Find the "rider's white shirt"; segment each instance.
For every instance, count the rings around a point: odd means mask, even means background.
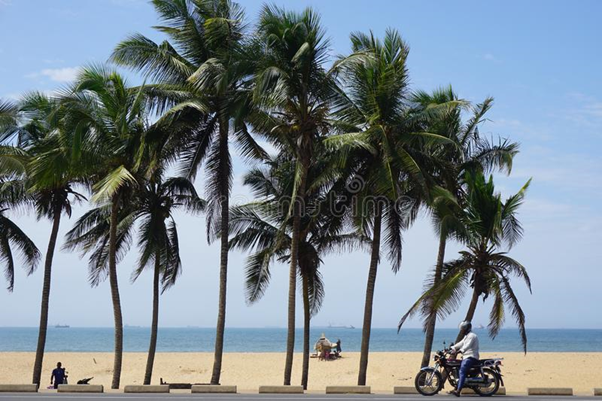
[[[479,350],[479,342],[478,338],[476,334],[472,332],[470,332],[459,342],[451,347],[455,350],[462,352],[465,359],[471,357],[476,359],[480,359]]]

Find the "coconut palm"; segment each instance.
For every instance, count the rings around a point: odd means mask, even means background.
[[[509,174],[511,170],[513,157],[518,153],[518,144],[501,139],[497,145],[479,135],[479,126],[486,120],[486,114],[492,106],[493,98],[487,98],[481,103],[469,107],[472,116],[465,122],[461,121],[464,105],[451,106],[429,124],[429,132],[436,133],[453,141],[454,146],[441,146],[432,150],[436,161],[435,172],[439,185],[457,197],[463,197],[462,183],[464,174],[468,171],[476,172],[498,170],[505,171]],[[434,286],[438,284],[442,277],[447,239],[457,238],[461,241],[464,236],[464,228],[455,211],[444,199],[433,196],[440,201],[431,203],[430,208],[433,224],[439,239],[439,243],[435,268],[431,279]],[[425,109],[460,100],[450,86],[436,90],[431,94],[421,91],[413,95],[413,101]],[[425,343],[421,367],[429,365],[436,324],[436,315],[434,311],[428,312],[428,305],[425,303]]]
[[[60,101],[56,98],[52,98],[41,93],[33,92],[24,96],[17,106],[12,125],[5,121],[2,136],[6,142],[16,142],[21,150],[19,157],[24,167],[23,181],[18,185],[24,185],[31,196],[31,200],[28,204],[35,209],[38,219],[47,218],[53,222],[45,259],[38,341],[33,373],[33,384],[40,384],[45,345],[47,332],[52,271],[52,263],[62,214],[71,216],[73,200],[80,201],[86,198],[73,190],[73,185],[84,180],[87,165],[83,163],[74,164],[71,159],[72,137],[63,130],[60,119]],[[87,158],[79,158],[81,163]]]
[[[119,44],[112,55],[112,60],[120,64],[142,72],[158,82],[147,87],[159,110],[169,109],[168,113],[181,128],[164,141],[180,155],[182,172],[187,177],[193,179],[204,162],[208,177],[206,186],[209,239],[215,231],[227,232],[229,204],[232,176],[231,156],[229,148],[231,138],[236,142],[242,155],[246,157],[265,157],[265,153],[252,138],[245,125],[245,117],[250,108],[249,80],[253,70],[254,58],[249,56],[243,40],[244,13],[237,3],[221,0],[154,0],[153,4],[163,23],[158,29],[168,35],[169,41],[158,44],[141,35],[135,35]],[[226,300],[228,257],[228,235],[221,235],[220,254],[220,285],[214,362],[211,380],[211,384],[219,384],[221,372],[226,314]]]
[[[61,101],[65,108],[66,130],[71,130],[74,136],[73,157],[83,157],[82,149],[88,149],[87,156],[91,165],[96,166],[96,170],[90,176],[93,183],[93,202],[98,203],[110,202],[110,208],[108,248],[105,254],[93,256],[105,258],[111,290],[115,327],[115,346],[113,375],[111,387],[115,389],[119,388],[121,373],[123,345],[123,323],[117,275],[118,243],[118,230],[119,216],[135,190],[146,174],[149,166],[150,150],[145,141],[147,132],[151,131],[146,118],[147,105],[143,87],[130,89],[122,76],[103,66],[92,66],[82,69],[71,91],[64,96]],[[92,284],[98,284],[99,280],[92,280]]]
[[[492,177],[486,180],[482,172],[466,172],[465,177],[466,198],[465,205],[461,205],[453,195],[445,191],[440,191],[442,200],[456,210],[465,228],[467,249],[461,252],[458,259],[444,264],[442,278],[436,286],[432,282],[428,289],[402,319],[402,323],[406,319],[420,311],[426,300],[430,302],[429,309],[436,311],[438,318],[443,318],[457,309],[468,288],[472,288],[471,300],[465,317],[466,321],[472,321],[480,298],[485,300],[490,296],[494,298],[488,328],[490,337],[495,338],[503,325],[505,318],[505,308],[509,308],[518,325],[524,350],[528,349],[525,325],[525,317],[510,282],[510,276],[514,275],[523,280],[531,292],[531,281],[525,268],[518,262],[499,250],[503,246],[510,248],[520,240],[523,230],[517,218],[517,211],[524,199],[530,180],[517,193],[502,201],[500,194],[496,194]],[[464,333],[460,332],[457,338],[461,339]]]
[[[371,256],[366,291],[358,385],[366,384],[374,291],[380,254],[382,232],[394,273],[399,270],[402,256],[402,231],[411,224],[425,195],[429,177],[423,169],[431,163],[427,150],[429,144],[450,143],[442,136],[424,131],[429,121],[450,105],[445,104],[423,110],[413,107],[409,97],[407,63],[408,47],[396,31],[388,29],[382,42],[372,34],[353,33],[351,37],[353,53],[367,55],[357,62],[347,63],[342,70],[341,77],[346,93],[336,98],[335,105],[340,124],[347,133],[334,136],[327,141],[342,150],[352,149],[347,161],[355,166],[348,185],[354,188],[357,208],[354,212],[356,225],[371,237]]]
[[[160,286],[162,292],[174,285],[181,272],[181,263],[179,251],[179,243],[176,224],[174,219],[173,212],[179,209],[183,209],[194,212],[200,212],[204,207],[204,202],[199,198],[193,185],[187,178],[179,177],[162,180],[158,173],[135,194],[136,206],[135,219],[140,221],[138,233],[138,246],[140,250],[140,257],[138,266],[133,276],[134,281],[148,266],[153,266],[153,302],[151,332],[150,342],[144,379],[144,384],[150,384],[151,380],[156,348],[158,327]]]
[[[289,196],[291,200],[289,212],[292,220],[288,293],[288,312],[286,356],[284,374],[284,385],[290,385],[292,372],[295,330],[296,279],[300,245],[302,204],[306,194],[309,167],[317,160],[313,149],[329,129],[328,115],[329,101],[333,94],[334,81],[324,68],[328,52],[328,42],[324,37],[324,31],[318,15],[309,8],[299,13],[286,11],[275,6],[265,5],[261,10],[256,34],[261,52],[255,78],[254,101],[260,111],[252,115],[252,121],[256,132],[262,135],[293,161],[295,172],[295,181]]]
[[[230,241],[230,247],[253,252],[247,259],[246,270],[246,295],[248,303],[254,303],[262,297],[270,282],[272,264],[276,261],[283,262],[290,262],[292,222],[291,216],[287,212],[287,203],[295,182],[295,164],[281,155],[268,162],[268,168],[257,168],[250,171],[245,177],[245,184],[251,186],[257,201],[234,207],[231,213],[230,233],[233,235]],[[306,389],[308,384],[310,340],[310,320],[320,309],[325,292],[320,269],[323,262],[322,257],[329,252],[353,249],[355,245],[362,245],[362,238],[352,233],[342,233],[345,215],[333,213],[338,209],[331,204],[336,187],[336,183],[325,159],[321,158],[310,170],[308,176],[308,185],[304,204],[307,210],[313,212],[302,215],[298,262],[298,277],[302,284],[304,315],[303,366],[301,385]]]

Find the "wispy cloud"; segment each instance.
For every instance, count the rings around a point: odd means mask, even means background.
[[[80,67],[64,67],[66,68],[50,69],[44,69],[38,72],[31,73],[24,76],[27,78],[37,78],[46,77],[53,81],[62,83],[74,81],[77,76],[80,70]]]
[[[487,61],[497,63],[501,63],[502,61],[502,60],[498,58],[491,53],[486,53],[480,56],[480,58]]]
[[[590,95],[579,92],[573,92],[566,94],[573,106],[569,109],[564,111],[563,114],[565,118],[578,124],[595,130],[602,134],[602,100]]]
[[[47,59],[41,60],[46,64],[60,64],[64,63],[64,60],[62,59],[58,59],[58,58],[56,59]]]

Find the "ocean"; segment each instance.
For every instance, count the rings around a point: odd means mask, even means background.
[[[528,337],[528,352],[602,352],[602,330],[552,329],[532,329],[527,331]],[[45,351],[52,352],[113,352],[113,328],[61,328],[49,327]],[[225,338],[225,352],[285,352],[286,328],[227,328]],[[215,333],[213,328],[160,328],[158,335],[157,352],[213,352]],[[424,336],[421,329],[403,329],[398,335],[395,329],[376,328],[372,330],[370,350],[380,352],[395,352],[422,351]],[[0,328],[0,352],[35,352],[37,342],[37,328]],[[522,351],[518,329],[503,329],[494,341],[488,338],[486,329],[476,329],[480,342],[481,350],[485,352],[503,352]],[[361,336],[361,328],[354,329],[318,327],[312,329],[311,335],[312,343],[323,333],[332,341],[341,339],[343,351],[356,352],[360,350]],[[124,327],[124,352],[147,352],[150,333],[150,329],[142,327]],[[434,349],[441,349],[444,340],[448,342],[453,341],[457,333],[456,329],[438,329],[435,336]],[[299,353],[302,349],[302,330],[297,330],[295,348]]]

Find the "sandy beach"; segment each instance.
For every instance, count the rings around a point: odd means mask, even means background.
[[[503,369],[507,393],[525,393],[527,388],[549,386],[574,388],[576,394],[590,395],[593,387],[602,387],[602,379],[598,367],[602,353],[530,353],[525,356],[521,353],[483,353],[482,357],[505,357]],[[222,384],[236,384],[241,392],[256,392],[259,385],[282,384],[284,353],[225,353],[223,367]],[[394,386],[411,386],[421,357],[420,353],[387,353],[370,353],[368,382],[374,393],[391,393]],[[61,361],[69,373],[71,384],[84,377],[94,376],[92,383],[102,384],[110,388],[113,355],[105,352],[86,353],[46,353],[43,372],[44,387],[49,384],[50,373],[57,361]],[[208,382],[211,373],[213,353],[159,353],[156,358],[153,382],[158,384],[160,377],[169,382]],[[328,385],[356,385],[359,353],[344,353],[344,358],[335,361],[323,362],[311,358],[310,367],[309,392],[320,392]],[[31,379],[34,353],[28,352],[0,352],[0,375],[6,383],[28,383]],[[146,353],[125,353],[121,385],[142,383],[146,359]],[[300,383],[302,355],[296,354],[293,375],[295,385]]]

